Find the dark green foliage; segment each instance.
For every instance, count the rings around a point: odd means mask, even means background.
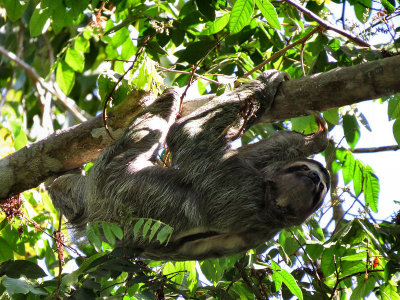
[[[400,214],[392,220],[377,221],[378,201],[387,201],[392,199],[379,199],[380,185],[376,173],[355,154],[336,145],[324,154],[345,185],[334,193],[334,206],[343,199],[356,205],[350,211],[354,216],[345,215],[336,229],[329,221],[319,222],[330,209],[330,203],[304,225],[281,232],[274,240],[247,254],[198,262],[167,262],[139,260],[140,249],[112,248],[123,238],[121,227],[108,223],[95,224],[87,230],[90,243],[77,243],[82,258],[71,250],[64,251],[66,265],[60,279],[56,243],[50,236],[58,227],[58,215],[43,189],[24,192],[25,215],[37,223],[43,231],[38,231],[27,221],[16,220],[8,224],[4,214],[0,214],[0,298],[23,299],[53,299],[55,295],[77,299],[96,299],[110,297],[129,299],[160,299],[164,297],[203,299],[262,299],[275,295],[287,300],[295,295],[300,299],[330,299],[336,294],[343,299],[361,299],[369,296],[384,299],[399,299],[398,275],[400,271]],[[164,85],[187,85],[190,75],[160,71],[157,66],[188,72],[202,59],[195,72],[224,84],[219,85],[198,79],[199,93],[214,92],[220,94],[232,87],[233,81],[249,71],[285,47],[307,35],[318,24],[308,16],[304,18],[295,8],[281,1],[255,0],[226,1],[222,0],[156,1],[150,7],[145,0],[104,1],[94,0],[0,0],[0,46],[24,62],[51,86],[57,85],[86,117],[94,116],[102,111],[105,100],[119,78],[127,69],[146,38],[155,32],[155,27],[165,25],[164,31],[159,33],[147,44],[141,57],[113,93],[111,105],[119,104],[134,89],[158,93]],[[43,136],[44,104],[34,78],[18,61],[8,58],[0,51],[0,158]],[[381,52],[359,47],[343,36],[328,30],[314,34],[304,45],[300,44],[273,59],[264,68],[282,69],[295,78],[374,60],[381,58]],[[345,26],[358,24],[361,37],[384,36],[388,42],[384,49],[392,51],[399,47],[399,1],[333,0],[357,17]],[[342,125],[341,133],[353,151],[362,137],[362,127],[370,130],[367,119],[354,107],[323,112],[330,129]],[[307,133],[317,128],[312,118],[302,117],[286,122],[253,126],[241,139],[243,144],[271,136],[275,131],[290,128]],[[132,229],[147,239],[167,243],[173,228],[156,220],[138,219]],[[52,126],[56,129],[72,126],[79,120],[53,94],[52,99]],[[400,145],[400,96],[394,95],[380,101],[388,103],[388,118],[393,121],[393,136]],[[325,1],[306,1],[304,7],[324,18],[331,8]],[[211,284],[201,284],[205,277]],[[336,9],[335,18],[342,13]],[[338,28],[343,20],[338,19]]]

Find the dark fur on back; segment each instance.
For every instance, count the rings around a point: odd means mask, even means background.
[[[59,177],[50,185],[49,190],[54,204],[78,230],[83,231],[88,222],[102,221],[115,222],[124,229],[124,245],[141,249],[141,256],[153,259],[169,259],[173,260],[200,259],[234,254],[257,246],[271,238],[283,228],[303,223],[320,206],[329,186],[329,175],[321,164],[304,158],[310,155],[323,151],[327,145],[326,130],[321,130],[311,135],[305,135],[295,132],[280,132],[268,139],[234,150],[230,149],[230,141],[239,135],[243,128],[248,128],[270,107],[283,77],[282,73],[276,71],[266,73],[257,80],[246,84],[230,93],[216,98],[190,115],[175,122],[180,95],[173,89],[168,89],[131,124],[123,136],[103,152],[93,166],[88,176],[69,174]],[[161,221],[173,227],[174,231],[169,243],[161,246],[158,241],[149,242],[140,236],[133,236],[133,221],[138,218],[149,218]],[[173,159],[173,168],[162,168],[156,164],[156,156],[165,139]]]

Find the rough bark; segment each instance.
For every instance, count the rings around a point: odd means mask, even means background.
[[[397,56],[346,68],[338,68],[331,71],[288,81],[283,83],[272,107],[263,117],[261,122],[271,122],[309,114],[310,110],[321,111],[363,101],[391,95],[400,92],[400,56]],[[38,185],[48,177],[76,168],[87,162],[95,160],[103,148],[113,141],[106,135],[101,116],[65,130],[57,132],[42,140],[36,142],[0,160],[0,202],[6,198]],[[143,101],[144,95],[138,93],[113,110],[108,121],[110,130],[115,138],[119,137],[123,130],[147,102]],[[203,96],[196,100],[184,103],[184,114],[190,113],[213,96]]]

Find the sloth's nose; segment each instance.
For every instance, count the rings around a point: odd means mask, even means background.
[[[320,178],[317,172],[315,171],[310,171],[308,175],[308,177],[312,179],[315,184],[316,184],[320,182]]]

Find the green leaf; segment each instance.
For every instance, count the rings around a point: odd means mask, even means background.
[[[353,290],[351,295],[350,300],[354,300],[365,299],[373,290],[375,285],[376,279],[372,276],[365,280],[365,275],[359,275],[360,281],[359,279],[359,284]]]
[[[122,240],[123,236],[123,229],[122,231],[121,227],[114,223],[110,223],[111,230],[116,237],[120,240]]]
[[[213,21],[215,20],[215,10],[214,8],[209,1],[199,0],[195,0],[196,3],[199,10],[201,14],[205,16],[208,20]]]
[[[63,92],[68,95],[72,89],[73,86],[75,81],[75,73],[71,67],[64,61],[62,61],[57,65],[56,76],[56,81],[58,85]]]
[[[324,112],[323,113],[324,118],[330,123],[336,125],[340,124],[339,123],[339,117],[338,108],[333,108],[335,109],[331,109]]]
[[[80,36],[76,38],[75,41],[74,47],[77,51],[85,53],[89,53],[90,49],[90,41],[85,38],[81,36]]]
[[[0,250],[1,248],[0,255],[0,261],[4,261],[15,258],[14,257],[14,251],[2,237],[0,237]],[[7,224],[5,219],[3,222],[4,222]]]
[[[9,0],[3,0],[4,8],[6,9],[7,15],[12,21],[17,21],[22,16],[26,9],[28,5],[29,1],[25,1]]]
[[[399,146],[400,146],[400,118],[396,120],[393,125],[393,134],[396,141]]]
[[[302,300],[303,296],[302,292],[293,276],[290,273],[285,270],[280,268],[276,263],[272,261],[271,267],[275,270],[274,271],[272,275],[273,281],[278,280],[276,281],[282,282],[285,284],[292,293],[294,295],[298,297],[298,299]]]
[[[328,277],[335,272],[335,266],[334,262],[336,249],[338,247],[334,246],[331,246],[333,247],[327,248],[325,249],[322,254],[321,261],[321,269],[325,276],[326,277]],[[338,261],[337,257],[336,256],[336,261]]]
[[[281,26],[279,22],[277,13],[275,7],[271,4],[269,0],[255,0],[256,4],[267,21],[272,27],[277,29],[281,29]]]
[[[45,277],[46,273],[36,264],[30,261],[22,260],[8,260],[0,265],[0,276],[7,275],[8,277],[17,278],[21,277],[23,275],[28,278],[36,279],[38,278]]]
[[[122,45],[121,50],[121,59],[125,60],[129,60],[134,54],[135,56],[135,51],[136,49],[131,39],[127,39]]]
[[[135,237],[138,236],[139,231],[141,228],[145,220],[146,219],[142,218],[140,219],[136,222],[135,223],[133,230],[134,235]]]
[[[292,130],[304,133],[306,134],[314,132],[318,129],[318,127],[313,116],[301,116],[303,117],[299,117],[291,119],[292,125]]]
[[[101,74],[98,79],[99,93],[103,106],[106,98],[112,90],[117,82],[118,82],[118,78],[119,74],[113,74],[109,73]],[[114,106],[122,102],[130,92],[130,89],[126,80],[122,80],[113,93],[112,96],[113,101],[112,102]]]
[[[175,55],[179,58],[177,62],[181,62],[186,61],[191,64],[194,64],[199,60],[204,57],[211,48],[215,46],[215,41],[210,40],[206,40],[204,41],[194,42],[187,45],[186,49],[176,52]]]
[[[201,262],[200,263],[201,270],[202,272],[208,280],[214,283],[216,283],[221,280],[225,270],[224,269],[224,263],[225,258],[220,258],[222,259],[208,259]]]
[[[161,229],[157,235],[157,239],[162,245],[163,243],[167,244],[173,232],[173,228],[169,226],[164,224],[164,225]]]
[[[23,124],[13,120],[9,122],[13,134],[14,142],[14,147],[17,151],[18,150],[26,146],[28,139],[26,134],[22,127],[22,125]]]
[[[95,248],[99,251],[101,248],[101,238],[99,229],[97,223],[91,223],[90,225],[89,223],[86,229],[86,235],[88,239]]]
[[[377,212],[378,208],[378,201],[380,188],[379,181],[375,174],[370,171],[371,170],[366,170],[364,185],[363,191],[364,193],[365,203],[369,205],[372,211]]]
[[[71,48],[68,48],[66,52],[65,62],[75,71],[80,73],[83,72],[84,66],[84,54],[75,49]]]
[[[358,0],[358,1],[354,6],[354,8],[355,14],[358,20],[363,23],[367,23],[366,22],[371,14],[371,0]]]
[[[346,155],[344,157],[345,159],[344,164],[342,168],[343,178],[344,182],[346,185],[353,180],[355,169],[355,160],[352,154],[351,153],[346,151]]]
[[[154,225],[151,227],[151,231],[149,237],[149,242],[151,242],[156,233],[162,224],[160,221],[155,221]]]
[[[125,28],[122,28],[116,32],[115,33],[111,39],[111,43],[114,48],[116,48],[123,44],[126,40],[126,39],[130,39],[129,38],[130,33],[128,29],[124,27]]]
[[[391,98],[389,99],[388,104],[388,114],[389,120],[397,119],[400,118],[400,94],[396,94]]]
[[[384,7],[386,11],[390,14],[394,12],[395,10],[395,8],[393,4],[392,4],[387,0],[380,0],[381,3]]]
[[[6,289],[8,294],[12,295],[15,294],[27,294],[30,292],[34,294],[40,296],[44,296],[48,294],[41,289],[37,289],[27,282],[23,280],[11,278],[4,276],[1,282],[2,284]]]
[[[353,115],[346,114],[343,118],[343,128],[345,137],[347,142],[351,148],[353,150],[355,146],[359,140],[360,136],[360,130],[355,116]]]
[[[152,219],[147,219],[147,220],[143,226],[142,234],[143,238],[145,238],[148,232],[153,221]]]
[[[110,224],[106,222],[102,222],[102,226],[105,238],[106,238],[110,245],[115,245],[116,240],[114,235],[111,229],[111,228]]]
[[[306,247],[306,251],[311,258],[311,259],[316,260],[320,257],[323,252],[324,247],[320,244],[312,243],[314,244],[307,244]]]
[[[207,22],[206,25],[207,27],[201,31],[198,35],[211,35],[217,33],[225,28],[229,21],[230,17],[230,15],[229,14],[225,14],[213,22]]]
[[[29,24],[29,28],[31,37],[39,36],[40,35],[48,29],[44,27],[48,21],[49,23],[50,14],[49,10],[46,8],[44,9],[37,7],[34,11],[31,17]]]
[[[243,28],[245,26],[250,23],[251,19],[251,17],[254,7],[254,0],[237,0],[234,5],[233,10],[232,8],[229,24],[229,29],[231,34],[234,34],[240,32]]]
[[[356,160],[355,161],[355,165],[353,179],[353,185],[356,196],[358,196],[361,192],[362,191],[364,178],[363,173],[362,171],[363,167],[360,161]]]
[[[391,283],[386,283],[388,284],[382,285],[380,287],[380,292],[382,299],[383,300],[400,300],[400,296],[397,290],[397,286],[392,285]]]

